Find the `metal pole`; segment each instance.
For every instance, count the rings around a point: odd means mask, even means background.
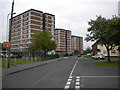
[[[9,15],[11,14],[10,12],[7,16],[7,24],[6,28],[7,26],[6,35],[6,41],[8,41],[7,35],[8,36],[7,34],[8,32],[9,27],[8,29],[9,25],[8,27],[9,24],[8,23]],[[6,59],[6,68],[8,65],[8,58],[7,54],[8,56],[7,47],[6,49],[6,55],[5,53]]]
[[[14,4],[14,0],[13,0],[12,4],[11,17],[10,22],[9,35],[9,42],[11,42],[11,35],[12,27],[13,15]],[[10,66],[10,54],[11,52],[9,47],[8,49],[8,61],[7,68],[11,67]]]

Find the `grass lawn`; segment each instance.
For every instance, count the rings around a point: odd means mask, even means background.
[[[12,58],[10,60],[10,66],[11,66],[15,65],[15,61],[17,66],[18,64],[22,64],[29,63],[43,61],[53,59],[55,59],[55,57],[48,57],[45,59],[42,57],[37,57],[35,60],[35,58],[31,60],[29,57],[28,60],[24,59],[16,59],[16,61]],[[6,67],[6,58],[0,58],[0,67]]]
[[[24,59],[16,59],[16,65],[21,64],[30,63],[32,63],[32,60],[31,62],[30,57],[28,60]],[[6,67],[6,59],[4,58],[0,58],[0,67]],[[15,60],[14,59],[10,59],[10,66],[11,66],[15,65]],[[37,58],[36,60],[34,59],[33,58],[33,62],[35,61],[44,61],[43,58],[39,58],[41,57]]]
[[[91,58],[93,56],[91,55],[87,55],[82,57],[86,58]]]
[[[107,67],[120,67],[120,61],[112,61],[110,62],[105,61],[101,62],[95,62],[90,64],[95,65]]]

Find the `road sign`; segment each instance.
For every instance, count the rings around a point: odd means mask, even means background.
[[[10,42],[3,42],[3,48],[10,48]]]

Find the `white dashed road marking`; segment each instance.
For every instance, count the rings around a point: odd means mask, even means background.
[[[75,90],[80,90],[80,86],[75,86]]]
[[[64,90],[65,89],[66,90],[67,88],[68,90],[70,86],[65,86]]]
[[[74,82],[75,84],[75,90],[80,90],[80,76],[72,76],[74,70],[78,62],[77,60],[73,67],[71,71],[70,75],[64,88],[65,90],[70,88],[70,86],[72,82],[73,77],[77,78],[76,79],[76,82]]]

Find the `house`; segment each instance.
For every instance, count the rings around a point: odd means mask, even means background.
[[[96,54],[102,54],[106,56],[107,56],[107,51],[105,45],[102,45],[97,42],[95,42],[92,46],[93,55]],[[120,56],[120,51],[118,51],[119,46],[115,46],[111,51],[110,49],[110,56]]]

